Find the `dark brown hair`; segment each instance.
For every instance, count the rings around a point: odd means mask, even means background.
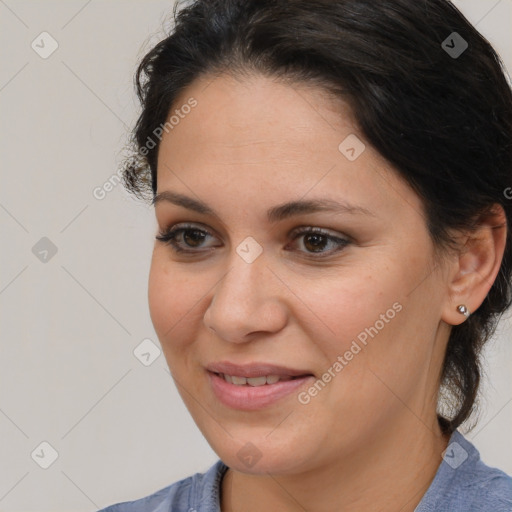
[[[179,94],[199,77],[227,71],[235,74],[251,71],[292,81],[317,84],[336,94],[350,105],[361,132],[422,199],[430,234],[437,250],[453,247],[452,230],[472,229],[476,218],[496,203],[504,207],[509,227],[512,219],[512,202],[505,192],[512,186],[512,95],[500,59],[488,42],[448,0],[196,0],[174,11],[174,25],[167,36],[145,55],[136,72],[136,89],[143,108],[132,136],[134,152],[124,163],[124,185],[138,197],[153,197],[157,189],[158,128],[165,124]],[[500,316],[511,304],[512,237],[508,229],[506,247],[499,274],[483,303],[465,322],[453,328],[448,342],[441,378],[441,387],[445,413],[437,415],[443,432],[450,433],[469,417],[474,408],[481,373],[479,356],[482,346],[493,334]]]

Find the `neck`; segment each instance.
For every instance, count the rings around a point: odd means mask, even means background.
[[[258,512],[262,510],[279,510],[283,512],[302,512],[309,509],[318,512],[331,512],[335,510],[346,512],[359,512],[363,510],[378,510],[382,512],[413,512],[433,480],[442,459],[442,453],[448,444],[449,436],[443,436],[436,419],[427,425],[409,413],[401,429],[395,424],[386,431],[380,431],[373,441],[353,455],[336,457],[336,462],[313,468],[303,473],[290,475],[252,475],[229,469],[222,480],[222,512],[233,512],[238,509],[247,512]]]

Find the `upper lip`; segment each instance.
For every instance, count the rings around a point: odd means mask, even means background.
[[[220,362],[212,363],[207,366],[206,369],[211,372],[233,376],[237,376],[251,378],[271,375],[282,376],[298,376],[313,375],[309,370],[293,369],[268,363],[260,362],[248,364],[237,364],[227,361],[222,361]]]

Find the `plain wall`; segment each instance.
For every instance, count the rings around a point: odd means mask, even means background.
[[[121,160],[121,151],[139,110],[131,83],[138,60],[161,35],[161,22],[172,10],[172,1],[6,1],[0,3],[0,36],[2,51],[0,83],[2,186],[0,190],[1,255],[0,270],[0,511],[89,512],[116,502],[140,498],[193,473],[205,471],[217,458],[187,412],[169,375],[163,354],[148,367],[135,358],[133,351],[146,337],[159,345],[151,323],[147,303],[147,279],[156,225],[152,209],[133,199],[118,184],[100,200],[92,192],[113,177]],[[512,353],[510,321],[502,321],[499,333],[485,351],[487,377],[483,387],[482,416],[478,426],[468,437],[479,447],[483,460],[512,474]],[[512,0],[460,0],[455,2],[499,50],[508,67],[512,69],[511,19]],[[58,49],[45,60],[30,45],[45,30],[58,42]],[[56,461],[45,470],[38,465],[52,453],[42,442],[48,442],[59,453]],[[51,49],[49,38],[38,49]]]

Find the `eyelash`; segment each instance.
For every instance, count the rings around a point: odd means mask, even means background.
[[[189,254],[197,254],[201,252],[207,252],[203,250],[184,249],[177,244],[176,239],[181,233],[190,232],[199,232],[205,235],[214,236],[208,231],[204,229],[200,229],[193,225],[178,225],[179,227],[172,228],[159,232],[156,239],[169,245],[174,253]],[[314,258],[321,258],[343,250],[346,246],[350,244],[349,240],[337,237],[332,235],[320,228],[310,227],[304,228],[300,227],[292,231],[290,235],[293,241],[305,235],[320,235],[330,241],[334,242],[338,245],[337,249],[327,252],[308,252],[306,253]]]

